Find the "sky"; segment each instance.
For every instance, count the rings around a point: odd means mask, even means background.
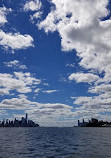
[[[77,124],[78,119],[82,120],[83,118],[87,121],[93,117],[102,120],[111,121],[111,0],[32,0],[0,0],[0,121],[4,118],[14,119],[15,118],[19,119],[27,113],[29,118],[43,126],[66,126],[71,127]]]

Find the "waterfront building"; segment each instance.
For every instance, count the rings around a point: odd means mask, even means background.
[[[26,112],[26,123],[28,123],[28,114]]]
[[[111,122],[107,122],[106,120],[106,122],[101,120],[102,121],[98,121],[98,119],[93,118],[87,122],[86,123],[83,118],[83,123],[82,121],[81,123],[78,119],[78,127],[111,127]]]

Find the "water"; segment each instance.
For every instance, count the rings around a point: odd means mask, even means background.
[[[45,128],[39,127],[41,128],[0,128],[0,158],[111,158],[111,128],[59,128]]]

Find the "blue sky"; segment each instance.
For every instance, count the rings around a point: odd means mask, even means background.
[[[13,119],[15,117],[19,119],[27,113],[30,115],[28,116],[42,126],[72,126],[77,123],[77,119],[85,118],[86,121],[92,117],[105,120],[111,120],[111,60],[110,62],[111,54],[111,38],[110,1],[104,0],[99,1],[97,0],[80,0],[82,1],[74,0],[50,0],[52,1],[44,0],[18,0],[20,1],[12,0],[1,0],[0,5],[0,53],[1,51],[0,65],[0,119],[7,118]]]

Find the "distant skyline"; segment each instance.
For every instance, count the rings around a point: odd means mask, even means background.
[[[39,125],[34,123],[33,121],[28,119],[28,114],[26,114],[26,116],[21,118],[21,120],[17,120],[16,117],[14,120],[10,120],[7,118],[6,120],[5,118],[1,121],[0,122],[0,127],[39,127]]]
[[[82,120],[83,118],[87,120],[91,118],[96,118],[100,120],[106,120],[111,121],[111,1],[105,0],[49,0],[18,0],[20,1],[12,0],[0,0],[0,51],[1,55],[0,60],[0,121],[4,118],[12,119],[16,117],[18,119],[22,117],[26,113],[28,113],[30,118],[42,126],[72,126],[76,124],[78,119]]]

